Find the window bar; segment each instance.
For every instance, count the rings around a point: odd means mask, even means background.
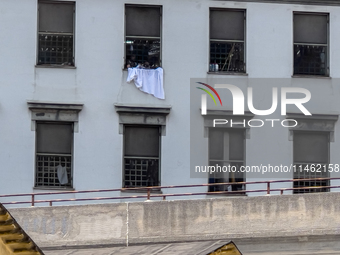
[[[71,161],[71,155],[65,154],[55,155],[57,154],[49,154],[37,153],[37,159],[36,186],[62,187],[67,186],[71,186],[72,184],[71,165],[70,167]],[[69,184],[61,185],[59,182],[57,171],[57,167],[59,164],[66,167],[67,175],[69,180]],[[41,177],[38,176],[41,174]],[[41,167],[38,166],[41,165]]]
[[[124,157],[125,165],[124,179],[124,183],[125,187],[131,187],[156,186],[158,185],[158,181],[152,179],[152,175],[153,173],[151,169],[150,171],[150,161],[154,160],[157,165],[159,170],[159,158],[155,157]]]

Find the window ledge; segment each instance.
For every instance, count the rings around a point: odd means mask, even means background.
[[[214,75],[228,75],[243,76],[248,76],[248,73],[243,73],[227,72],[207,72],[207,74]]]
[[[75,189],[70,187],[33,187],[33,190],[46,190],[59,192],[57,191],[75,191]]]
[[[76,69],[76,67],[75,66],[59,65],[35,65],[36,68],[55,68],[70,69]]]
[[[127,187],[125,191],[124,187],[121,191],[121,193],[140,193],[147,194],[147,191],[145,187],[145,190],[129,190]],[[162,190],[158,189],[153,189],[149,192],[152,194],[163,194]]]
[[[331,78],[330,76],[326,76],[310,75],[293,75],[290,77],[295,78],[308,78],[323,79],[331,79]]]

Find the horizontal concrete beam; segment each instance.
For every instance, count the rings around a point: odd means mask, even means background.
[[[238,238],[296,237],[301,236],[334,235],[340,234],[340,197],[338,193],[321,193],[317,194],[247,197],[220,198],[197,200],[158,201],[121,203],[94,205],[64,206],[11,209],[11,213],[39,246],[43,247],[96,245],[136,243],[185,241],[222,239],[231,240]]]

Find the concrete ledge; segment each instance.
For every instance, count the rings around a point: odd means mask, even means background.
[[[67,110],[76,111],[78,112],[82,110],[84,104],[82,103],[75,103],[57,102],[53,102],[33,101],[27,101],[28,107],[29,109],[34,110],[38,109],[39,110]]]
[[[160,114],[167,115],[170,113],[171,107],[170,105],[153,105],[155,106],[149,105],[142,105],[122,104],[114,104],[115,108],[118,113],[143,113]]]
[[[309,250],[317,251],[325,247],[328,247],[333,249],[340,250],[339,235],[325,235],[321,236],[298,236],[290,237],[268,238],[236,238],[232,240],[244,249],[241,250],[250,250],[253,252],[258,252],[278,250],[291,251],[296,251],[301,249],[301,246],[305,247],[307,246]],[[122,245],[112,244],[108,244],[104,245],[94,245],[72,246],[43,247],[43,251],[70,250],[82,250],[95,249],[97,250],[118,247],[116,248],[122,247]],[[205,240],[189,242],[184,242],[189,245],[193,247],[198,243],[206,247],[210,247],[211,244],[218,243],[218,245],[222,245],[230,240],[224,239],[219,241],[213,240]],[[134,246],[144,247],[144,245],[151,246],[149,245],[157,246],[168,246],[169,242],[163,243],[149,243],[145,244],[137,243],[130,244],[129,247],[136,247]],[[183,242],[171,242],[170,244],[173,246],[181,245]]]
[[[244,238],[268,238],[273,237],[280,238],[334,235],[340,235],[340,193],[320,193],[315,194],[250,197],[216,198],[212,199],[142,202],[117,203],[113,204],[68,206],[10,209],[11,213],[39,246],[44,247],[96,245],[124,245],[127,241],[131,244],[193,241]]]

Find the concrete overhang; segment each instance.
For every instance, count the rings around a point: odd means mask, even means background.
[[[143,113],[162,114],[167,115],[169,114],[172,107],[171,105],[152,105],[132,104],[120,104],[116,103],[115,105],[114,103],[115,108],[118,113]]]
[[[83,107],[84,104],[82,103],[75,103],[57,102],[53,102],[35,101],[27,101],[28,107],[30,109],[39,109],[58,110],[64,110],[81,111]]]

